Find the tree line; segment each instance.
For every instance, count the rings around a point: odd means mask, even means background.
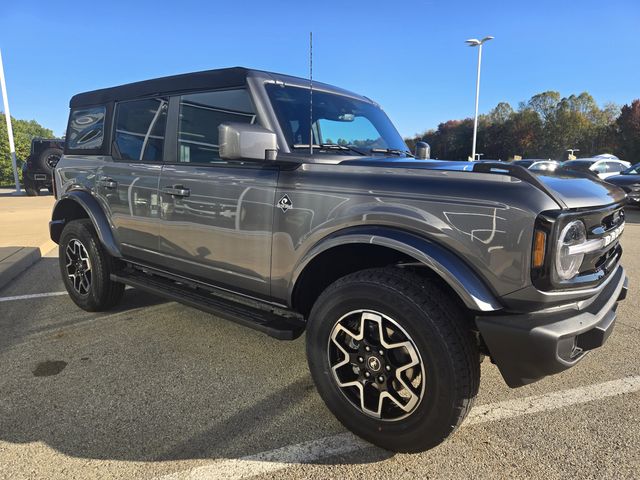
[[[500,103],[487,114],[479,115],[476,151],[483,154],[484,159],[512,160],[516,155],[525,158],[547,158],[563,160],[567,158],[567,149],[580,149],[578,156],[585,157],[605,153],[612,153],[632,163],[640,162],[640,98],[622,107],[609,103],[600,108],[589,92],[562,97],[557,91],[547,91],[533,96],[526,102],[521,102],[516,110],[507,102]],[[467,160],[471,153],[473,126],[473,119],[451,120],[439,124],[436,128],[405,140],[412,150],[417,141],[425,141],[431,145],[431,158],[458,160]]]
[[[30,147],[32,138],[37,137],[54,138],[52,130],[45,128],[34,120],[18,120],[12,117],[12,126],[16,151],[16,155],[19,161],[26,161],[30,151]],[[6,122],[4,113],[0,113],[0,185],[5,186],[14,184],[14,180],[12,168]],[[20,175],[22,170],[19,170]]]

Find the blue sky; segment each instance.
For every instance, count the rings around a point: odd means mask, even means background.
[[[441,121],[472,116],[475,90],[476,50],[464,46],[464,39],[489,35],[497,37],[484,48],[480,108],[484,113],[503,100],[514,105],[544,90],[559,90],[563,96],[588,90],[600,104],[611,101],[622,104],[640,97],[640,0],[474,1],[302,1],[123,1],[93,2],[5,0],[0,8],[0,45],[4,59],[12,116],[23,119],[35,119],[59,135],[65,131],[69,99],[75,93],[159,76],[222,67],[240,65],[304,76],[308,74],[308,31],[314,31],[314,78],[367,95],[381,104],[404,136],[435,127]]]

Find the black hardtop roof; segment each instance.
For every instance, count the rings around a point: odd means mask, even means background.
[[[309,80],[282,74],[250,69],[243,67],[231,67],[176,75],[152,79],[81,93],[72,97],[70,101],[70,108],[85,107],[104,104],[114,101],[126,100],[144,97],[156,94],[167,94],[188,91],[229,88],[244,86],[248,77],[252,75],[263,76],[276,81],[289,82],[303,86],[309,86]],[[314,81],[314,88],[332,91],[359,98],[371,102],[371,100],[367,98],[330,85]]]

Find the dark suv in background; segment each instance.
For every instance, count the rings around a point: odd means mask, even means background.
[[[47,189],[52,194],[52,177],[53,171],[61,157],[63,153],[65,140],[59,139],[33,138],[31,144],[30,154],[22,166],[23,181],[23,185],[26,191],[29,196],[37,196],[43,188]]]
[[[420,145],[413,156],[382,108],[369,98],[328,85],[290,76],[241,68],[230,68],[162,78],[80,94],[72,97],[65,152],[55,171],[57,199],[50,225],[51,238],[59,244],[59,266],[67,291],[76,304],[89,311],[105,310],[119,303],[126,284],[208,311],[281,339],[293,340],[305,332],[309,370],[326,405],[346,427],[373,443],[395,451],[419,451],[439,444],[464,420],[478,392],[482,355],[489,355],[510,387],[518,387],[570,368],[607,340],[615,324],[617,302],[626,296],[627,284],[619,238],[625,226],[625,193],[617,187],[582,176],[552,176],[502,162],[452,162],[427,160],[427,145]]]

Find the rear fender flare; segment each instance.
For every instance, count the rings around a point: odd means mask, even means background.
[[[90,193],[83,190],[74,190],[64,193],[54,206],[50,226],[50,233],[51,239],[58,244],[65,223],[79,217],[75,216],[69,217],[69,212],[76,211],[78,206],[84,211],[93,224],[100,241],[110,255],[117,258],[121,258],[122,254],[113,234],[112,227],[109,222],[106,215],[98,202]]]

